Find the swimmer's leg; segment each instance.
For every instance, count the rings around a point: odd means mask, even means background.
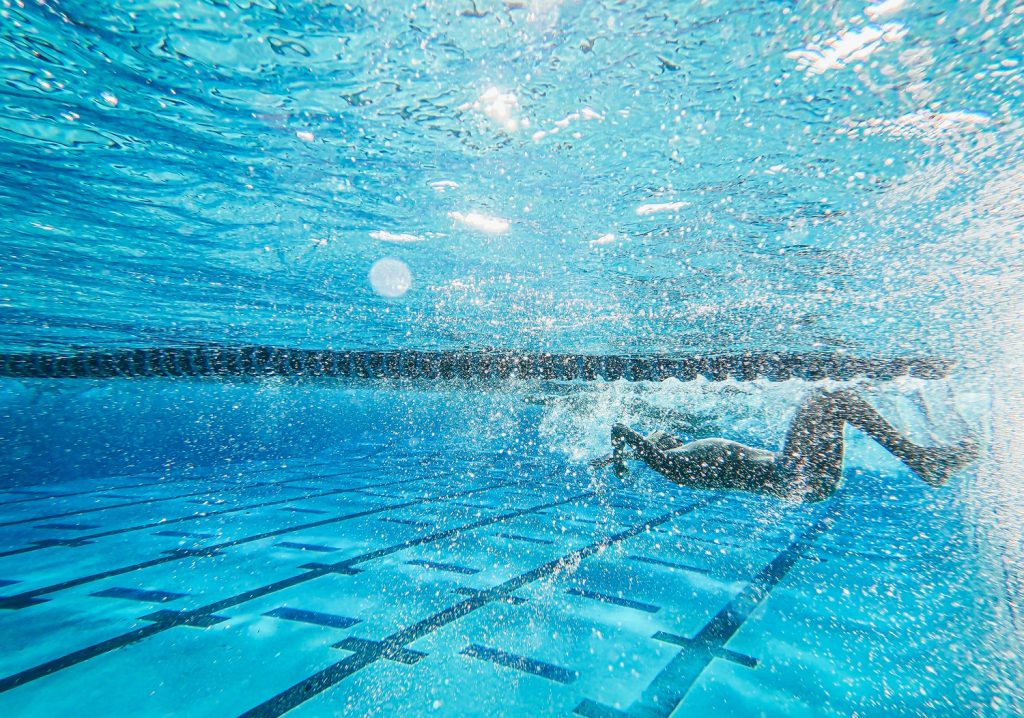
[[[931,485],[936,486],[945,482],[952,473],[976,458],[977,446],[971,439],[949,447],[921,447],[906,439],[864,399],[848,391],[814,393],[802,406],[790,428],[780,460],[780,467],[789,474],[789,480],[804,480],[812,489],[813,494],[823,498],[835,490],[842,477],[843,423],[848,422],[869,435]]]
[[[807,500],[820,500],[826,498],[834,492],[842,480],[842,466],[844,446],[843,428],[845,419],[831,395],[823,392],[815,392],[802,404],[787,433],[781,454],[777,457],[775,472],[777,481],[785,493],[787,488],[795,492],[808,491]]]

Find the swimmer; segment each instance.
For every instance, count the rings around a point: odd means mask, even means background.
[[[621,479],[629,473],[625,462],[628,449],[632,449],[632,457],[643,462],[675,483],[700,489],[731,489],[766,494],[798,501],[820,501],[832,495],[841,483],[844,444],[843,427],[847,422],[868,434],[930,485],[941,486],[952,473],[974,460],[978,453],[977,444],[971,439],[946,447],[921,447],[906,439],[862,398],[848,391],[824,392],[819,390],[805,400],[788,431],[781,452],[762,450],[721,438],[703,439],[687,443],[664,432],[655,432],[645,437],[623,424],[616,423],[611,430],[612,455],[590,462],[595,468],[612,464]]]

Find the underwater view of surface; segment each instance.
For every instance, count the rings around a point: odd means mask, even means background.
[[[1024,5],[1008,0],[0,0],[0,715],[9,716],[794,716],[1024,716]]]

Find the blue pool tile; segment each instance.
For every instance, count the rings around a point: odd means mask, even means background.
[[[491,662],[504,667],[510,668],[564,684],[571,684],[579,677],[578,672],[542,661],[476,644],[472,644],[460,652],[463,655]]]
[[[348,628],[360,622],[361,620],[344,616],[307,610],[297,609],[283,606],[264,613],[264,616],[334,628]]]
[[[569,588],[565,592],[570,595],[577,596],[615,605],[642,611],[649,613],[655,613],[660,611],[660,607],[641,602],[577,588]]]
[[[156,602],[163,603],[173,601],[187,596],[188,594],[177,593],[154,590],[141,589],[121,587],[113,587],[108,589],[90,594],[95,597],[114,598],[118,598],[146,602]]]

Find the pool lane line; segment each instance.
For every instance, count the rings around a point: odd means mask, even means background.
[[[204,490],[170,496],[145,498],[141,498],[137,500],[102,506],[95,506],[82,509],[53,514],[23,518],[12,520],[0,521],[0,528],[20,525],[49,520],[83,515],[108,510],[184,499],[197,496],[208,496],[212,493],[208,488]],[[273,486],[283,486],[277,482],[259,482],[238,488],[263,488]]]
[[[659,631],[653,638],[682,648],[654,678],[638,699],[626,710],[617,709],[586,698],[574,708],[574,713],[585,718],[668,718],[683,701],[693,685],[714,658],[725,658],[752,667],[757,661],[729,650],[725,646],[743,625],[752,612],[762,604],[803,555],[822,534],[831,528],[840,509],[840,500],[833,504],[816,520],[779,553],[692,638],[688,638]]]
[[[381,506],[375,508],[267,531],[208,546],[192,548],[180,548],[163,551],[163,556],[117,568],[83,576],[15,594],[0,596],[0,610],[19,610],[49,600],[38,598],[52,593],[163,564],[186,559],[199,559],[219,555],[221,550],[265,539],[375,514],[422,504],[446,500],[447,496],[432,498],[428,497],[397,504]],[[507,486],[511,482],[503,482],[489,486],[486,490]],[[486,489],[475,489],[467,492],[461,492],[453,495],[470,495]],[[419,477],[420,482],[430,477]]]
[[[362,487],[351,487],[340,489],[335,489],[313,492],[291,497],[232,507],[220,510],[195,513],[171,519],[163,519],[148,523],[77,536],[65,543],[50,543],[43,539],[28,546],[0,552],[0,558],[27,553],[57,546],[68,546],[75,547],[85,545],[95,539],[153,528],[159,528],[176,524],[292,502],[348,493],[357,493]],[[415,478],[381,483],[372,486],[392,486],[424,480],[424,476]],[[339,474],[327,475],[319,478],[330,478],[349,475],[344,472]],[[0,597],[1,605],[4,597]]]
[[[300,488],[286,486],[295,481],[307,481],[312,477],[298,477],[277,481],[264,481],[252,483],[235,482],[228,486],[208,486],[202,490],[171,496],[162,496],[144,498],[140,497],[130,502],[100,506],[96,506],[54,514],[0,521],[0,528],[59,518],[64,518],[114,509],[182,499],[197,496],[208,496],[221,491],[232,493],[258,488],[276,487],[296,491],[305,490]],[[317,479],[336,478],[340,476],[359,476],[360,472],[343,471],[338,473],[317,475]]]
[[[527,585],[552,575],[567,565],[573,564],[609,547],[636,536],[682,515],[723,500],[725,496],[714,496],[668,512],[654,518],[642,521],[626,529],[607,535],[592,543],[567,553],[489,589],[481,590],[464,600],[379,640],[371,640],[354,638],[347,639],[336,646],[353,651],[351,655],[297,683],[240,715],[240,718],[274,718],[290,711],[357,672],[384,658],[404,661],[421,659],[424,654],[408,650],[407,645],[489,604],[508,600],[514,592]],[[590,497],[594,492],[586,492]]]
[[[159,611],[140,618],[150,620],[150,624],[92,645],[0,679],[0,694],[110,652],[138,642],[178,626],[208,626],[226,620],[215,613],[307,582],[326,575],[359,573],[354,566],[398,551],[451,537],[464,532],[591,496],[593,492],[585,492],[578,495],[478,521],[459,527],[404,541],[398,544],[317,568],[310,568],[299,574],[220,600],[199,608],[179,611]],[[496,489],[508,484],[499,484],[457,493],[437,500],[443,500]],[[392,507],[360,512],[363,517]],[[428,498],[408,504],[427,503]]]
[[[0,377],[27,379],[105,379],[122,378],[259,379],[268,377],[313,378],[327,377],[371,380],[496,381],[536,379],[562,381],[661,381],[672,378],[687,382],[701,376],[711,381],[766,379],[770,381],[868,378],[885,380],[907,375],[927,379],[946,377],[954,363],[938,357],[899,357],[870,359],[837,352],[775,352],[731,354],[672,354],[610,355],[531,352],[516,349],[404,350],[341,350],[204,344],[196,346],[177,346],[130,349],[0,353]]]
[[[54,499],[82,496],[89,494],[138,488],[145,488],[192,480],[197,481],[209,480],[222,482],[228,479],[217,479],[212,471],[210,473],[188,476],[180,476],[176,478],[156,479],[150,482],[108,487],[94,488],[82,491],[59,494],[54,494],[44,491],[33,491],[33,493],[41,493],[47,495],[39,495],[8,501],[0,501],[0,508],[5,506],[36,501],[44,501]],[[281,470],[281,467],[273,467],[244,470],[246,474],[264,473],[268,471]],[[311,467],[318,467],[329,466],[336,462],[309,465]],[[40,484],[33,484],[29,486],[40,486]]]

